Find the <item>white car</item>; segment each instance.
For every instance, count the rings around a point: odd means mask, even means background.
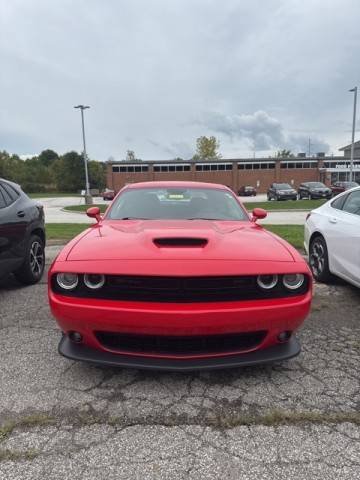
[[[314,277],[317,281],[326,282],[331,279],[332,274],[337,276],[360,288],[360,186],[340,194],[320,207],[310,212],[305,223],[305,240],[304,245],[309,257],[310,266]]]

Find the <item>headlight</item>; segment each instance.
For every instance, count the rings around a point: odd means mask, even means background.
[[[59,286],[63,289],[67,290],[71,290],[75,289],[78,284],[78,275],[74,273],[58,273],[56,276],[56,280]]]
[[[99,289],[104,285],[105,281],[105,276],[102,274],[85,274],[84,277],[84,284],[90,289]]]
[[[258,284],[262,289],[269,290],[275,287],[278,281],[278,275],[273,275],[269,274],[271,275],[259,275],[257,278],[257,282]]]
[[[303,285],[305,278],[303,274],[287,274],[283,276],[283,283],[286,288],[290,290],[295,290],[299,288]]]

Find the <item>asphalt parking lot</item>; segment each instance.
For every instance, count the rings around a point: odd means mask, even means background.
[[[299,335],[303,348],[302,355],[288,362],[253,368],[186,374],[161,373],[119,369],[106,369],[69,361],[56,354],[60,334],[47,306],[46,278],[38,285],[22,288],[10,277],[3,280],[0,287],[0,376],[0,479],[34,479],[204,479],[332,479],[353,480],[360,477],[360,291],[342,283],[329,286],[316,285],[312,312]],[[56,254],[56,247],[48,251]]]

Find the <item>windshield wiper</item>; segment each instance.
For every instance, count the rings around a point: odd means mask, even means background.
[[[185,220],[205,220],[216,221],[220,221],[224,219],[215,218],[203,217],[191,217],[193,218],[188,218]]]

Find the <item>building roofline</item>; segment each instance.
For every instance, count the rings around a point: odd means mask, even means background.
[[[339,151],[344,151],[346,149],[352,148],[351,147],[352,144],[348,144],[350,145],[347,145],[343,147],[339,148]],[[360,146],[360,140],[354,142],[354,147],[356,146]]]
[[[224,163],[234,163],[249,162],[253,163],[260,162],[292,161],[299,162],[311,161],[315,162],[320,160],[324,161],[333,160],[349,160],[342,155],[330,155],[332,156],[318,157],[317,156],[311,157],[259,157],[255,158],[251,157],[241,158],[230,158],[228,159],[224,158],[217,160],[195,160],[191,159],[187,160],[144,160],[133,162],[135,161],[124,161],[120,160],[108,161],[105,163],[112,165],[133,165],[156,164],[168,164],[181,165],[185,164]]]

